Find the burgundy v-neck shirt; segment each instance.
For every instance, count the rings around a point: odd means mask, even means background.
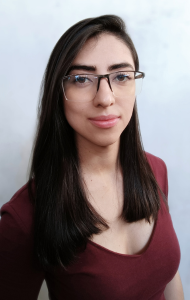
[[[86,249],[80,253],[78,260],[65,271],[62,267],[57,267],[51,272],[47,273],[37,268],[33,263],[33,206],[29,200],[27,186],[26,184],[17,192],[9,202],[4,205],[1,210],[0,231],[0,300],[36,300],[43,281],[45,278],[49,292],[49,296],[51,300],[73,300],[71,299],[91,300],[164,300],[164,290],[168,282],[172,280],[178,269],[180,258],[180,253],[179,244],[172,223],[170,215],[162,199],[161,206],[148,247],[141,255],[126,255],[117,253],[107,249],[89,240]],[[146,154],[152,168],[158,183],[166,196],[168,192],[167,183],[167,172],[165,164],[162,160],[150,154]]]

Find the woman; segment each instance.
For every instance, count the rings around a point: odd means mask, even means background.
[[[138,58],[134,45],[126,31],[123,21],[117,16],[108,15],[81,21],[66,31],[56,45],[49,59],[42,86],[38,128],[33,153],[29,183],[21,188],[1,210],[0,240],[1,244],[0,256],[1,276],[0,281],[1,299],[33,300],[37,298],[42,282],[46,279],[50,299],[153,299],[180,300],[184,298],[178,270],[180,255],[179,245],[172,224],[167,205],[167,173],[165,164],[162,160],[143,151],[140,136],[135,98],[140,90],[144,73],[140,72]]]

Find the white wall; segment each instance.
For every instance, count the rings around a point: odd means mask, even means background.
[[[140,58],[140,69],[146,73],[142,92],[138,99],[138,105],[141,128],[144,145],[146,150],[164,159],[168,167],[169,179],[169,203],[175,229],[180,243],[182,256],[180,267],[180,272],[184,288],[186,299],[190,299],[190,236],[189,232],[190,224],[190,204],[189,200],[190,188],[190,141],[189,137],[190,121],[189,115],[190,111],[190,57],[189,53],[190,45],[190,2],[185,0],[169,0],[165,1],[141,0],[111,0],[81,1],[73,0],[68,1],[52,0],[29,1],[23,0],[7,0],[0,6],[0,23],[1,27],[0,38],[1,43],[0,56],[0,146],[0,205],[8,201],[15,191],[25,183],[27,167],[34,133],[38,95],[41,79],[50,53],[58,39],[66,29],[79,20],[104,14],[117,14],[123,18],[135,44]],[[46,299],[45,292],[41,292],[40,299]]]

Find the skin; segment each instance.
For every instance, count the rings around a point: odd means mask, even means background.
[[[109,86],[106,77],[100,80],[100,87],[95,97],[92,101],[80,103],[64,100],[64,111],[68,122],[74,130],[79,154],[82,177],[86,191],[90,201],[96,210],[107,222],[110,228],[99,235],[92,236],[92,240],[106,248],[119,253],[130,254],[139,254],[146,250],[151,237],[154,225],[154,220],[150,224],[143,220],[129,224],[121,220],[120,216],[122,211],[123,201],[123,182],[121,169],[118,163],[118,153],[120,141],[120,135],[128,124],[132,114],[135,101],[135,94],[126,95],[125,101],[114,96]],[[110,34],[102,34],[96,39],[91,39],[87,41],[73,62],[71,66],[85,66],[90,67],[89,70],[77,67],[77,70],[72,70],[69,74],[96,74],[100,75],[110,73],[116,71],[135,70],[134,62],[130,50],[123,41]],[[173,279],[167,286],[165,292],[166,300],[183,300],[183,290],[178,272]],[[119,119],[115,126],[108,128],[100,128],[94,125],[89,119],[102,115],[106,116],[111,114],[116,115]],[[114,69],[112,66],[126,64],[127,66]]]
[[[127,98],[125,102],[123,99],[116,99],[111,91],[106,78],[100,81],[99,91],[93,101],[87,102],[81,102],[79,106],[76,102],[64,101],[65,111],[66,118],[71,126],[75,130],[78,144],[83,145],[85,144],[92,148],[97,147],[101,148],[102,146],[107,148],[114,144],[119,145],[119,137],[127,125],[131,117],[135,99],[135,95],[129,96]],[[77,70],[73,70],[70,74],[104,74],[122,70],[134,70],[134,63],[129,49],[120,41],[113,36],[107,34],[104,38],[100,37],[96,40],[89,40],[84,46],[71,65],[79,65],[94,66],[96,70],[95,71]],[[108,115],[111,114],[117,115],[120,119],[117,125],[107,130],[98,128],[89,122],[89,118],[91,118],[102,115]],[[115,64],[123,63],[124,62],[131,64],[131,67],[121,68],[111,71],[110,67]],[[110,42],[112,47],[112,51],[109,51],[109,46]],[[115,53],[119,54],[115,57]],[[117,43],[114,43],[116,39]]]
[[[91,101],[78,103],[64,100],[64,105],[65,115],[70,125],[75,131],[82,172],[86,187],[91,196],[92,203],[99,212],[111,223],[115,222],[118,218],[122,208],[122,202],[123,196],[121,171],[117,167],[117,159],[120,139],[120,135],[127,125],[131,117],[135,100],[135,95],[128,97],[127,101],[115,98],[108,84],[107,79],[100,80],[100,86],[95,98]],[[113,72],[110,67],[117,64],[126,63],[132,67],[115,69],[115,71],[125,70],[129,69],[134,71],[134,63],[130,52],[126,45],[113,36],[104,34],[97,39],[92,39],[88,40],[71,65],[82,65],[94,67],[94,71],[78,70],[73,70],[70,74],[82,74],[86,73],[97,74],[104,74]],[[93,125],[88,119],[103,115],[113,114],[119,117],[119,121],[115,126],[108,129],[99,128]],[[112,205],[110,205],[110,195],[113,195]],[[107,215],[104,214],[106,206],[107,208]],[[117,190],[109,188],[117,186]]]

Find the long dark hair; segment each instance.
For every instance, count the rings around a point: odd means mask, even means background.
[[[104,219],[97,213],[88,200],[81,179],[78,155],[73,130],[66,120],[63,107],[63,95],[61,87],[62,78],[67,74],[72,62],[86,41],[103,33],[111,33],[123,41],[130,50],[134,61],[136,72],[139,68],[138,56],[132,41],[126,32],[123,20],[117,16],[111,15],[96,17],[83,20],[74,25],[65,32],[59,40],[53,50],[46,69],[42,84],[38,116],[39,120],[33,152],[29,182],[29,192],[35,206],[34,223],[34,236],[35,254],[43,267],[55,265],[61,265],[65,268],[72,262],[77,255],[78,250],[84,247],[92,234],[97,234],[109,227]],[[132,222],[145,219],[150,222],[150,217],[156,219],[160,204],[158,193],[158,185],[146,158],[141,142],[136,103],[130,122],[121,135],[120,142],[119,158],[123,173],[124,193],[124,202],[122,218],[128,222]]]

